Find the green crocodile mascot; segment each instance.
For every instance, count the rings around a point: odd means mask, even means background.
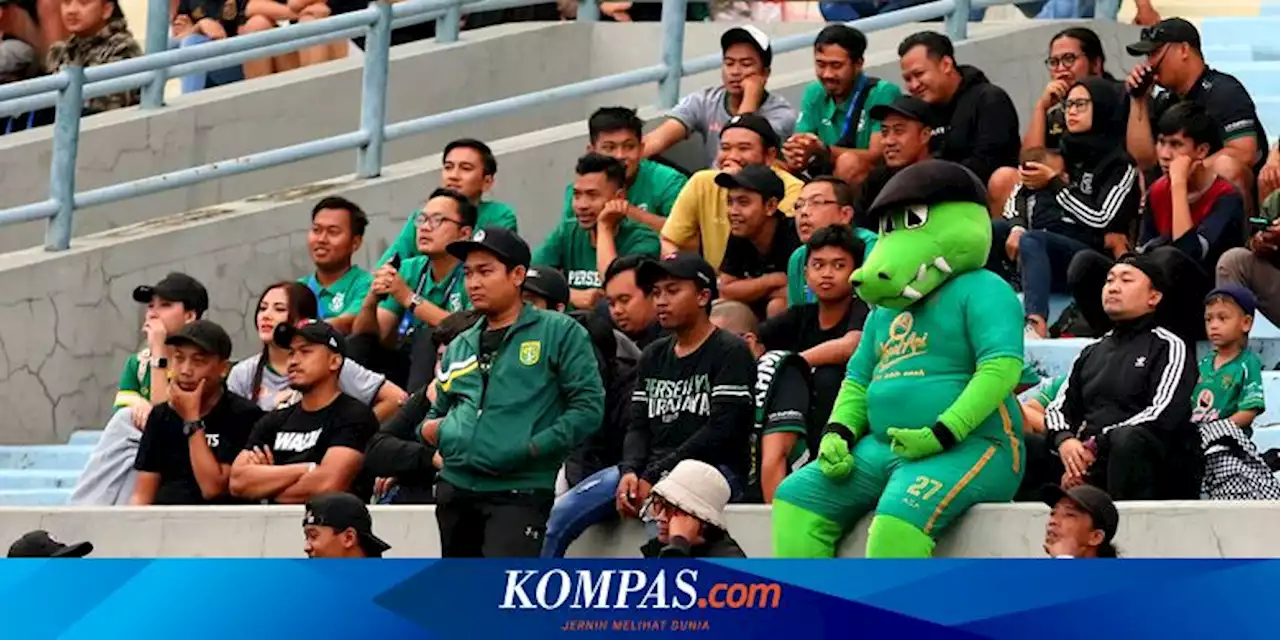
[[[1025,457],[1020,409],[1013,392],[1023,370],[1024,313],[1013,289],[997,275],[984,269],[992,236],[984,188],[973,173],[957,164],[932,159],[904,169],[887,184],[868,213],[879,225],[879,240],[865,264],[851,276],[859,297],[875,308],[867,320],[820,442],[818,461],[793,473],[779,486],[772,509],[775,557],[834,557],[839,542],[861,517],[874,510],[866,548],[866,557],[930,557],[940,536],[970,507],[977,503],[1011,501],[1021,482]]]

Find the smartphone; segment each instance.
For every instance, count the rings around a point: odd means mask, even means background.
[[[1271,221],[1266,218],[1260,217],[1249,217],[1248,222],[1251,234],[1259,233],[1267,230],[1271,226]]]
[[[1141,98],[1149,91],[1154,82],[1155,78],[1153,70],[1150,66],[1144,66],[1142,70],[1142,78],[1140,83],[1129,91],[1131,97],[1136,98]]]
[[[1034,171],[1034,165],[1030,162],[1023,162],[1021,165],[1021,169],[1024,171]]]

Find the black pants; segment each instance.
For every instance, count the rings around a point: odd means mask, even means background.
[[[1193,259],[1175,248],[1166,246],[1153,249],[1147,253],[1159,263],[1172,287],[1166,292],[1157,310],[1158,323],[1194,346],[1194,342],[1205,339],[1203,315],[1203,299],[1212,288],[1213,282],[1208,273]],[[1102,293],[1108,272],[1115,262],[1112,258],[1096,251],[1088,250],[1076,254],[1068,269],[1068,286],[1077,308],[1089,324],[1095,336],[1101,336],[1114,325],[1102,307]]]
[[[432,331],[424,326],[407,337],[409,342],[394,348],[386,346],[373,334],[350,335],[347,340],[347,356],[363,366],[386,376],[390,381],[411,393],[425,386],[432,379],[436,356],[436,349],[432,336]]]
[[[1122,427],[1111,431],[1101,440],[1098,457],[1087,473],[1087,482],[1105,490],[1116,500],[1145,500],[1198,499],[1202,469],[1192,443],[1169,442],[1145,427]],[[1026,439],[1028,454],[1028,467],[1020,495],[1022,499],[1033,499],[1042,484],[1059,484],[1065,471],[1061,458],[1051,448],[1047,437],[1029,434]]]
[[[445,481],[438,481],[436,489],[436,515],[440,534],[442,558],[540,557],[546,525],[554,499],[554,491],[526,491],[476,492],[456,487]]]

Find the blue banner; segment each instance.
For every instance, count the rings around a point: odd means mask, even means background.
[[[805,640],[812,638],[1028,638],[1043,639],[1269,637],[1275,627],[1272,612],[1280,563],[1260,560],[1165,561],[1139,560],[720,561],[662,562],[594,560],[560,562],[400,560],[50,560],[0,561],[0,638],[273,639],[534,638],[639,633],[706,638]]]

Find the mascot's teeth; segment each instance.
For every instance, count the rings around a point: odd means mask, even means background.
[[[906,298],[913,301],[921,299],[923,297],[922,294],[910,286],[905,286],[901,293],[902,297]]]
[[[948,274],[952,274],[952,269],[947,261],[944,257],[938,256],[933,263],[936,268],[944,273]]]
[[[915,277],[915,281],[920,281],[924,280],[927,276],[927,266],[924,264],[920,264],[919,268]]]

